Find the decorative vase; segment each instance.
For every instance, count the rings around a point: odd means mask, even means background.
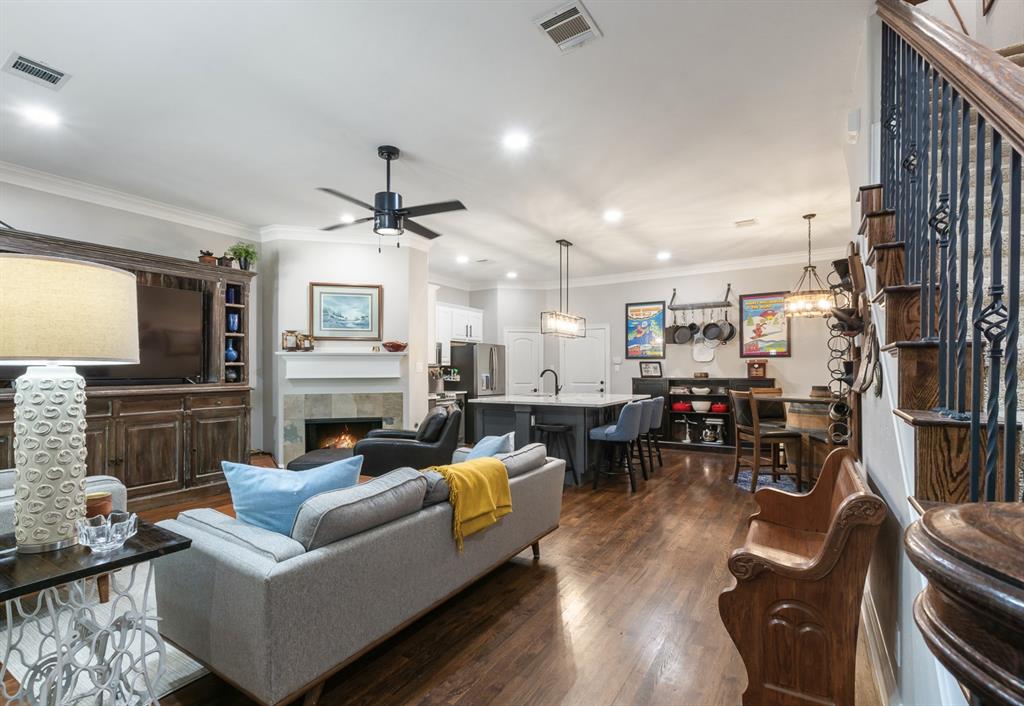
[[[239,331],[239,327],[240,319],[239,314],[235,313],[228,313],[227,316],[227,328],[228,332],[235,333]]]
[[[111,492],[99,491],[86,494],[86,508],[85,517],[89,518],[97,516],[106,516],[113,512],[113,502]]]
[[[226,303],[231,304],[237,303],[237,290],[233,287],[228,287],[226,291]]]
[[[249,271],[251,262],[248,258],[238,258],[238,262],[240,269],[244,271]]]
[[[203,264],[208,264],[213,265],[217,264],[217,258],[211,254],[212,255],[206,255],[202,254],[198,257],[198,261]]]
[[[217,263],[219,266],[231,268],[232,267],[232,263],[235,259],[231,257],[226,255],[217,258]]]
[[[227,342],[227,346],[225,350],[225,362],[236,362],[239,357],[239,353],[234,347],[234,342],[231,338]]]
[[[227,368],[225,375],[226,382],[233,383],[238,381],[239,377],[238,372],[236,368]]]

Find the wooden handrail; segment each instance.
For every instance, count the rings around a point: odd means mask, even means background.
[[[928,14],[908,5],[902,0],[877,0],[878,15],[931,64],[975,108],[985,117],[986,121],[1019,151],[1024,154],[1024,71],[1006,58],[949,27]]]

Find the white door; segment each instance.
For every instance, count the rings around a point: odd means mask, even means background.
[[[544,341],[539,329],[519,328],[505,328],[504,337],[506,360],[506,394],[527,394],[539,392],[541,388],[539,376],[544,367]]]
[[[586,338],[564,338],[560,340],[559,375],[563,393],[603,393],[610,392],[610,372],[609,329],[607,325],[587,326]]]

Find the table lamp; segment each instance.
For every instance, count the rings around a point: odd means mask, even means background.
[[[28,366],[26,372],[15,381],[14,411],[15,505],[15,536],[18,553],[37,553],[65,548],[77,544],[76,520],[85,516],[86,438],[85,380],[75,370],[74,365],[139,363],[136,277],[132,273],[99,264],[51,257],[0,254],[0,362]]]

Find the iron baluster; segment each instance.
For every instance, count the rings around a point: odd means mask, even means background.
[[[959,265],[960,295],[958,299],[956,365],[958,369],[956,415],[960,420],[967,419],[967,386],[966,363],[967,317],[969,292],[968,288],[969,234],[970,154],[970,105],[964,100],[961,117],[962,136],[960,172],[960,203],[958,211],[960,258]]]
[[[940,285],[940,347],[945,348],[940,357],[945,361],[947,386],[943,411],[947,415],[955,415],[957,381],[959,377],[956,366],[958,269],[957,233],[954,227],[958,215],[956,197],[958,187],[957,170],[959,131],[959,114],[962,104],[958,91],[952,90],[951,109],[948,125],[949,135],[948,161],[945,166],[948,176],[948,185],[945,191],[945,202],[947,213],[944,250],[947,258],[943,279]]]
[[[977,117],[976,135],[975,184],[975,226],[973,242],[974,246],[972,280],[972,322],[976,324],[982,317],[983,303],[984,268],[984,207],[985,181],[984,177],[985,157],[985,118],[978,112]],[[976,325],[972,325],[972,349],[971,353],[972,367],[969,458],[970,486],[970,498],[973,503],[980,500],[982,487],[981,444],[982,366],[982,338],[981,329]]]
[[[948,312],[946,297],[949,289],[948,269],[949,265],[949,155],[951,126],[953,121],[950,113],[951,105],[951,85],[940,79],[941,101],[941,121],[939,127],[940,148],[937,154],[939,165],[933,165],[933,176],[938,170],[942,187],[933,203],[933,210],[929,222],[936,245],[937,254],[935,265],[939,268],[932,278],[933,286],[928,289],[928,297],[931,302],[930,311],[934,317],[935,301],[938,296],[938,319],[936,328],[934,318],[928,328],[929,337],[938,337],[938,409],[943,412],[950,408],[949,393],[952,385],[949,366],[949,347],[946,333]],[[935,275],[939,278],[939,287],[934,286]],[[933,160],[937,155],[933,150]]]
[[[1016,500],[1017,460],[1018,348],[1020,291],[1021,187],[1021,155],[1014,149],[1011,153],[1010,178],[1010,214],[1008,246],[1008,310],[1006,331],[1004,421],[1003,441],[1004,477],[1003,501],[1008,502]]]
[[[1002,300],[1003,293],[1002,274],[1002,155],[1001,134],[993,129],[990,180],[990,197],[992,210],[989,245],[991,266],[989,293],[990,301],[975,324],[982,332],[988,345],[989,383],[987,393],[986,416],[985,480],[986,500],[996,501],[996,475],[998,460],[998,428],[1002,342],[1006,334],[1007,312]],[[977,177],[983,180],[983,172]]]
[[[919,284],[918,269],[920,258],[915,217],[916,213],[917,180],[916,175],[918,166],[917,139],[918,122],[916,107],[916,77],[915,66],[916,60],[908,48],[906,72],[907,72],[907,83],[905,112],[907,127],[907,150],[901,164],[906,174],[905,187],[906,216],[904,226],[906,230],[910,282]]]
[[[926,257],[920,297],[921,317],[921,341],[932,340],[935,334],[934,283],[936,269],[937,241],[934,223],[938,202],[939,135],[945,136],[942,128],[949,112],[943,109],[940,122],[940,105],[944,90],[943,83],[934,72],[928,69],[928,79],[926,83],[925,90],[931,110],[929,115],[928,110],[921,118],[930,120],[923,138],[923,152],[927,161],[924,171],[930,174],[930,190],[926,195],[922,216],[928,218],[925,230],[927,241]],[[941,360],[938,378],[939,393],[938,400],[942,406],[943,389]]]

